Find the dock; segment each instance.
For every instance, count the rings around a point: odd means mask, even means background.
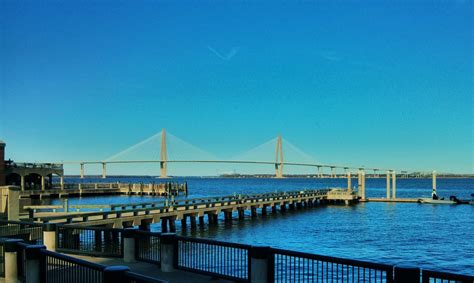
[[[72,196],[81,196],[114,195],[138,195],[161,196],[176,195],[183,194],[187,195],[188,191],[188,187],[186,182],[182,183],[174,183],[169,182],[165,183],[151,183],[147,184],[141,183],[88,183],[66,184],[62,186],[54,186],[50,189],[38,190],[21,190],[20,195],[21,198],[31,198],[35,199],[52,198],[62,198]]]
[[[282,212],[329,203],[342,203],[349,204],[356,203],[359,199],[357,192],[334,188],[321,190],[308,190],[247,195],[239,195],[194,199],[187,199],[166,203],[161,202],[147,203],[130,208],[123,204],[123,209],[116,208],[109,211],[74,213],[37,213],[32,220],[44,223],[64,223],[87,227],[94,226],[101,226],[113,228],[124,228],[137,226],[144,230],[149,230],[150,224],[161,222],[162,231],[176,231],[175,221],[181,221],[181,225],[185,228],[188,223],[195,228],[198,219],[200,225],[204,225],[204,216],[207,216],[208,224],[216,224],[218,220],[218,215],[223,214],[225,221],[230,221],[234,215],[240,219],[244,218],[245,212],[249,211],[252,218],[257,217],[257,209],[263,215],[270,213]]]

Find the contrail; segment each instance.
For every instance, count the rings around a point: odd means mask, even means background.
[[[209,51],[210,51],[218,57],[223,60],[228,61],[232,59],[238,52],[240,47],[233,47],[229,52],[227,55],[223,55],[216,50],[210,46],[208,45],[207,47]]]

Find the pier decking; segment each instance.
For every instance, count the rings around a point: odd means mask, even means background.
[[[224,213],[224,220],[232,220],[233,212],[237,212],[238,219],[242,219],[246,210],[250,212],[251,216],[255,217],[259,208],[262,215],[267,214],[267,209],[271,208],[271,213],[276,213],[277,209],[283,212],[287,210],[303,207],[311,207],[323,202],[344,202],[348,204],[358,201],[359,197],[356,192],[349,192],[338,189],[326,189],[324,190],[309,190],[251,195],[243,196],[239,195],[198,199],[188,199],[176,201],[165,205],[161,202],[155,203],[145,203],[129,210],[125,204],[121,210],[116,208],[109,211],[77,213],[63,213],[57,215],[38,213],[33,217],[35,221],[46,223],[50,222],[71,224],[85,226],[106,226],[116,228],[139,226],[145,230],[149,230],[149,224],[161,222],[163,231],[175,231],[175,221],[180,220],[182,225],[186,226],[188,217],[192,227],[196,226],[196,216],[200,224],[204,224],[204,216],[206,215],[210,224],[216,223],[220,213]],[[337,191],[337,195],[330,192]]]

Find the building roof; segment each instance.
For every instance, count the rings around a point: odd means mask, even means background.
[[[1,144],[5,145],[6,143],[2,140],[0,140],[0,144]]]

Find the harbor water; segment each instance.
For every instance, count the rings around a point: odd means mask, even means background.
[[[193,231],[188,228],[181,230],[177,221],[177,233],[189,236],[210,238],[232,242],[269,246],[318,254],[392,264],[413,265],[423,268],[474,275],[474,205],[433,205],[413,203],[400,203],[368,202],[350,206],[340,205],[327,205],[261,217],[240,221],[235,218],[231,223],[220,222],[217,226],[206,225]],[[188,198],[285,191],[347,186],[347,179],[290,178],[282,179],[238,178],[201,178],[191,177],[170,179],[166,181],[180,182],[187,181],[189,189]],[[461,199],[470,199],[474,189],[474,179],[440,179],[438,181],[438,194],[444,198],[454,195]],[[408,179],[398,178],[397,183],[397,198],[410,198],[431,197],[431,179]],[[164,197],[132,196],[102,196],[98,197],[69,198],[70,204],[114,204],[161,201]],[[110,177],[106,179],[79,179],[69,178],[66,182],[141,182],[146,183],[163,181],[150,177]],[[366,180],[367,197],[385,197],[386,191],[384,178]],[[160,224],[152,224],[151,231],[160,231]],[[59,204],[60,200],[43,200],[44,203]]]

